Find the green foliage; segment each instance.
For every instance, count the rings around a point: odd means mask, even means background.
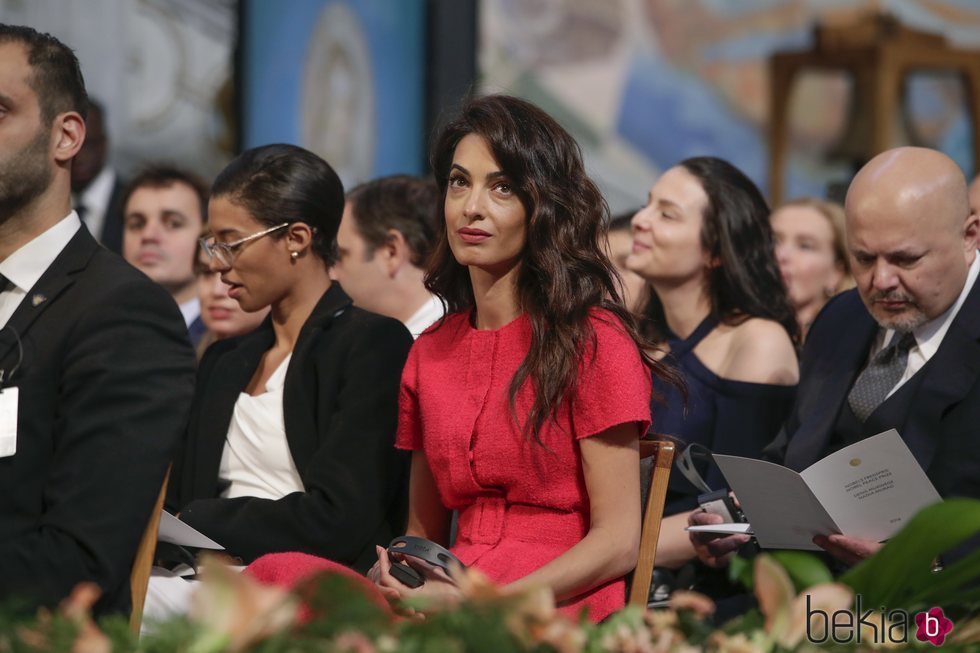
[[[950,499],[931,506],[917,513],[902,530],[875,555],[846,573],[841,580],[862,596],[867,605],[884,605],[892,609],[916,610],[934,605],[950,606],[959,605],[966,606],[980,601],[980,550],[976,550],[937,573],[931,571],[935,559],[980,532],[980,500],[966,499]]]
[[[728,567],[728,578],[733,582],[741,585],[751,592],[753,589],[753,568],[752,561],[748,558],[738,555],[732,557]]]
[[[140,653],[172,653],[186,650],[187,642],[195,641],[198,637],[201,630],[199,626],[185,619],[174,619],[161,624],[151,624],[150,635],[141,639],[139,649]],[[114,653],[118,653],[119,648],[114,648]],[[119,640],[113,639],[114,644]]]
[[[771,556],[786,569],[798,593],[809,587],[825,583],[833,582],[833,575],[821,558],[814,554],[805,551],[791,550],[779,550],[770,552]]]
[[[821,558],[815,554],[804,551],[790,550],[775,550],[766,552],[785,568],[789,575],[797,592],[809,587],[833,581],[833,576]],[[750,591],[753,591],[753,560],[735,555],[729,566],[729,579],[740,584]]]
[[[423,621],[412,621],[400,628],[398,638],[402,649],[406,653],[424,653],[440,651],[465,651],[469,653],[498,653],[516,652],[525,650],[505,626],[504,614],[496,605],[474,606],[472,610],[452,610],[433,613]]]
[[[309,611],[308,622],[302,629],[304,633],[312,637],[331,638],[343,632],[354,630],[362,632],[384,632],[390,627],[390,617],[388,612],[375,602],[352,580],[344,576],[328,574],[321,574],[300,585],[296,591],[306,605]]]

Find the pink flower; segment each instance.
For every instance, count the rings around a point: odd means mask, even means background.
[[[334,641],[335,650],[339,653],[377,653],[377,649],[373,641],[363,633],[352,631],[340,634]]]
[[[59,606],[60,614],[75,625],[79,631],[72,645],[71,653],[111,653],[112,647],[111,642],[92,620],[91,609],[101,594],[101,590],[94,583],[84,582],[76,585],[69,596]],[[35,649],[48,650],[51,645],[49,637],[54,621],[50,612],[42,608],[38,613],[37,624],[33,627],[22,627],[17,630],[18,640]],[[4,642],[0,640],[0,650],[7,650],[4,646]]]
[[[709,617],[714,614],[716,606],[710,598],[700,593],[686,590],[675,590],[670,596],[669,602],[671,610],[690,610],[698,617],[704,619]]]

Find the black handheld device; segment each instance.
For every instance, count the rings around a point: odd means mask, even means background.
[[[726,523],[747,522],[745,515],[736,505],[729,493],[729,489],[725,488],[719,490],[703,493],[698,496],[698,503],[705,512],[721,516]]]
[[[417,559],[430,566],[440,568],[448,574],[452,563],[464,568],[463,564],[448,550],[436,543],[424,538],[415,536],[400,536],[392,540],[387,550],[392,562],[390,572],[398,580],[409,587],[416,588],[424,584],[425,580],[424,575],[418,570],[403,562],[397,561],[393,554],[400,556],[409,556]]]

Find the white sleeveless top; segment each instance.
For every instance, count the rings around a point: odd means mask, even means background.
[[[291,493],[305,490],[289,449],[285,433],[283,409],[283,387],[291,353],[279,366],[266,383],[265,392],[256,396],[241,393],[236,401],[219,468],[219,480],[231,483],[222,494],[223,498],[254,497],[277,500]]]

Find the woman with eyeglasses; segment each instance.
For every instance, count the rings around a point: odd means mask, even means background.
[[[270,316],[254,333],[215,342],[201,360],[196,396],[186,437],[172,472],[168,503],[184,521],[225,547],[228,554],[246,563],[273,550],[315,553],[363,571],[375,561],[375,544],[386,544],[404,529],[408,458],[394,448],[399,377],[413,338],[400,322],[355,308],[339,286],[330,282],[328,270],[334,259],[334,244],[344,205],[344,191],[337,175],[325,161],[304,149],[289,145],[268,145],[243,152],[215,179],[209,205],[210,235],[201,242],[211,266],[245,312],[270,308]]]

